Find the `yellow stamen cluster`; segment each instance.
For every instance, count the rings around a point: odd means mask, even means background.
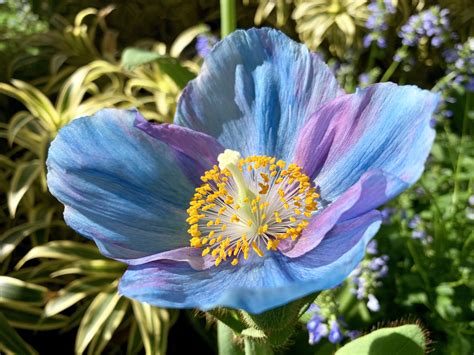
[[[191,236],[190,246],[203,249],[202,256],[210,255],[217,267],[222,261],[231,260],[231,265],[238,265],[241,256],[247,260],[251,251],[261,257],[265,255],[264,249],[276,251],[281,240],[289,238],[295,240],[309,224],[308,219],[317,208],[317,200],[319,196],[309,178],[298,165],[284,162],[273,157],[263,156],[252,156],[238,159],[238,152],[226,151],[225,155],[231,153],[232,163],[222,159],[221,168],[215,166],[201,177],[203,184],[197,188],[187,211],[189,215],[187,221],[190,226],[188,231]]]

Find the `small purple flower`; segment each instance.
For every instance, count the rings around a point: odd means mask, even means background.
[[[425,194],[425,190],[421,187],[416,187],[414,191],[416,195],[422,197],[420,196],[425,196],[426,192]]]
[[[412,233],[412,238],[415,239],[422,239],[426,238],[427,234],[425,231],[421,230],[414,230]]]
[[[368,300],[367,305],[368,309],[372,311],[373,312],[378,312],[380,309],[380,305],[378,300],[374,295],[370,294],[368,296]]]
[[[372,30],[369,34],[364,37],[363,42],[364,47],[368,48],[372,42],[376,43],[378,47],[385,48],[387,44],[385,38],[384,33],[388,28],[387,21],[388,23],[390,15],[396,12],[396,10],[390,0],[380,1],[382,0],[376,0],[371,2],[367,7],[371,14],[368,18],[365,24],[366,28]]]
[[[363,73],[359,75],[359,82],[361,86],[365,86],[365,85],[369,84],[370,80],[370,76],[366,73]]]
[[[444,112],[443,110],[443,115],[445,118],[449,118],[453,117],[454,114],[453,111],[449,110],[445,110]]]
[[[330,342],[335,344],[341,342],[343,338],[343,335],[340,329],[339,325],[337,321],[333,320],[330,325],[330,330],[329,334],[328,339]]]
[[[474,77],[469,79],[466,85],[466,90],[469,92],[474,92]]]
[[[324,322],[323,324],[324,319],[319,314],[315,314],[310,320],[307,324],[307,328],[309,335],[309,344],[313,345],[317,343],[324,337],[328,334],[328,330],[327,326]]]
[[[371,45],[372,41],[372,35],[370,34],[366,34],[368,35],[364,36],[363,41],[363,45],[366,49],[367,48]]]
[[[432,46],[437,48],[450,41],[454,40],[457,36],[451,31],[449,20],[447,17],[449,11],[442,9],[438,6],[433,6],[428,9],[417,14],[411,16],[406,24],[402,26],[398,36],[402,39],[402,44],[413,47],[419,44],[422,38],[430,39],[430,42]]]
[[[377,45],[381,48],[386,48],[387,45],[386,42],[385,38],[380,37],[380,38],[377,39]]]
[[[443,41],[441,37],[433,37],[431,40],[431,44],[435,47],[440,47],[442,45]]]
[[[347,338],[348,336],[350,340],[353,340],[357,338],[361,335],[361,332],[357,330],[350,330],[346,332]]]
[[[218,40],[216,36],[212,35],[198,35],[196,41],[196,50],[199,56],[203,58],[205,58],[210,52],[212,48],[217,42]]]
[[[416,228],[420,225],[421,221],[421,217],[417,214],[408,222],[408,226],[410,229],[414,229]]]
[[[316,312],[307,324],[307,328],[310,332],[315,330],[316,328],[317,330],[318,325],[321,324],[324,319],[318,314]]]
[[[367,248],[366,250],[368,254],[374,255],[378,253],[378,247],[377,242],[374,238],[373,240],[371,240],[367,246]]]
[[[323,337],[327,337],[329,341],[335,344],[341,342],[345,336],[354,338],[359,335],[357,331],[347,331],[348,326],[342,315],[338,315],[339,309],[339,305],[337,298],[332,290],[325,290],[318,297],[318,306],[316,307],[317,311],[313,313],[310,320],[307,324],[307,328],[309,335],[309,343],[314,344],[320,341]]]
[[[369,269],[373,271],[377,271],[381,269],[384,265],[385,266],[389,258],[388,255],[382,255],[382,256],[371,259],[369,263]]]
[[[396,211],[396,209],[392,207],[386,207],[381,210],[382,222],[382,223],[386,225],[391,224],[391,218]]]
[[[379,280],[388,274],[388,267],[387,263],[389,259],[388,255],[382,255],[374,258],[364,260],[350,275],[350,279],[352,283],[351,293],[355,295],[358,300],[368,299],[370,306],[369,308],[371,310],[376,308],[371,306],[375,305],[373,292],[381,284]],[[368,255],[373,255],[377,253],[368,253]],[[372,252],[377,251],[373,247]]]
[[[458,57],[457,52],[456,50],[452,48],[448,48],[443,52],[443,56],[445,60],[447,63],[451,63],[455,62]]]

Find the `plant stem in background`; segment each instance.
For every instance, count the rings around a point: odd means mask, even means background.
[[[389,80],[395,71],[398,67],[400,63],[399,61],[393,61],[382,77],[380,81],[381,82],[385,82]]]
[[[221,27],[221,38],[223,38],[232,32],[236,29],[236,5],[235,0],[220,0]]]
[[[380,80],[380,82],[385,82],[389,80],[396,70],[397,69],[401,62],[399,61],[394,60],[384,74]],[[401,49],[402,53],[403,52],[407,50],[407,46],[403,46]]]
[[[460,180],[459,177],[462,169],[463,157],[464,150],[461,150],[458,155],[458,158],[456,164],[454,180],[454,191],[452,197],[452,205],[454,209],[453,217],[457,210],[457,205],[459,197]],[[468,118],[470,107],[470,93],[466,93],[466,100],[464,113],[462,127],[461,135],[460,144],[461,149],[466,145],[464,144],[468,131]]]

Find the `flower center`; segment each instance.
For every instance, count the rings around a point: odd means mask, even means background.
[[[187,221],[191,227],[187,230],[191,237],[191,247],[203,248],[202,256],[211,255],[216,266],[229,259],[235,267],[241,258],[248,259],[249,253],[253,251],[262,258],[267,250],[276,251],[281,240],[289,238],[296,240],[308,225],[308,219],[316,209],[319,196],[309,177],[303,173],[301,167],[295,164],[289,164],[270,156],[250,156],[243,159],[237,151],[225,150],[218,158],[219,165],[205,172],[201,179],[204,183],[197,188],[187,211],[189,215]]]

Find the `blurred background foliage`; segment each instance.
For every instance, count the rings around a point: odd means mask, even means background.
[[[183,352],[193,342],[204,351],[216,352],[216,340],[212,322],[191,312],[161,309],[120,297],[117,293],[117,284],[125,265],[103,258],[94,245],[77,235],[63,223],[61,205],[47,192],[45,163],[48,146],[61,127],[77,117],[91,114],[103,107],[136,107],[149,119],[159,122],[171,122],[180,91],[198,72],[203,59],[219,33],[219,0],[112,0],[2,0],[0,4],[0,136],[0,351],[8,353],[53,353],[52,344],[63,353],[135,353],[158,354]],[[424,175],[420,182],[385,209],[386,222],[378,236],[378,257],[368,254],[360,269],[339,288],[321,295],[317,302],[326,321],[344,318],[340,328],[346,328],[345,338],[349,337],[349,329],[367,331],[381,322],[415,319],[421,321],[430,333],[435,354],[471,354],[473,350],[474,280],[472,272],[474,247],[474,102],[472,95],[474,88],[474,15],[471,0],[455,0],[435,2],[411,0],[237,0],[238,27],[267,26],[279,28],[296,40],[303,42],[323,56],[348,93],[372,83],[389,80],[403,84],[414,84],[441,93],[443,101],[432,124],[437,126],[438,135]],[[319,347],[308,346],[308,335],[303,324],[287,353],[330,354],[337,348],[332,341],[323,338]],[[366,283],[361,293],[361,279]],[[189,341],[182,342],[183,332]]]

